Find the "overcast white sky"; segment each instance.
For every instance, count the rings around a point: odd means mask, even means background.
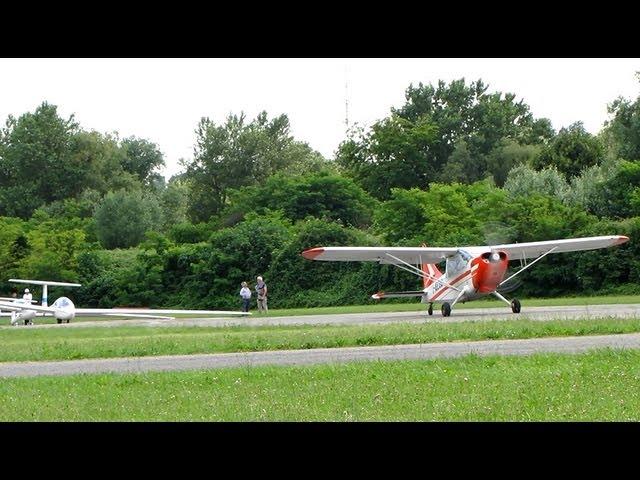
[[[469,81],[482,78],[491,91],[513,92],[530,106],[534,116],[550,118],[555,130],[581,120],[589,132],[597,133],[607,118],[606,106],[618,96],[634,99],[640,95],[640,84],[633,73],[640,70],[640,59],[461,59],[0,59],[0,121],[3,125],[9,113],[17,116],[34,109],[45,100],[58,106],[61,114],[66,117],[73,113],[83,128],[106,132],[118,131],[121,138],[133,135],[158,143],[168,165],[163,173],[168,177],[179,171],[178,158],[192,158],[196,124],[205,115],[221,123],[228,114],[244,111],[250,119],[263,109],[272,117],[285,112],[289,116],[293,135],[328,157],[332,157],[339,144],[345,137],[345,84],[348,78],[349,122],[367,125],[387,115],[391,107],[404,104],[404,92],[411,82],[435,83],[439,79],[447,81],[463,77]]]

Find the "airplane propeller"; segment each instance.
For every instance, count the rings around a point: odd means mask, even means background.
[[[512,243],[516,236],[516,228],[499,221],[486,221],[481,227],[484,237],[485,245],[500,245]],[[504,285],[497,288],[497,291],[502,294],[506,294],[519,288],[523,283],[521,277],[516,277]],[[497,260],[499,254],[496,249],[491,248],[491,258]],[[507,278],[518,269],[510,267],[505,274],[505,278]]]

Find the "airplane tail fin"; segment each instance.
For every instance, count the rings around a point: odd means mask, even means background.
[[[423,288],[427,288],[434,282],[434,278],[438,278],[443,274],[439,270],[435,264],[421,263],[421,268],[423,272],[431,276],[433,278],[422,277],[423,283]],[[424,242],[421,246],[425,247],[427,246]]]

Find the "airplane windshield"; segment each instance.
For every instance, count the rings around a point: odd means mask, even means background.
[[[64,297],[59,297],[54,304],[54,306],[62,308],[68,307],[72,305],[72,303],[68,298]]]
[[[447,258],[446,265],[446,270],[448,275],[454,275],[463,270],[466,266],[468,261],[460,251],[457,254]]]

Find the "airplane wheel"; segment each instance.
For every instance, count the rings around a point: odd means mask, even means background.
[[[62,319],[57,319],[57,323],[60,324],[62,323]]]
[[[519,300],[517,299],[513,299],[511,303],[512,312],[515,313],[520,313],[521,309],[521,304]]]
[[[445,317],[449,317],[451,313],[451,307],[449,303],[446,302],[442,304],[442,309],[441,307],[442,315]]]
[[[427,312],[429,316],[433,315],[433,304],[429,304],[429,305]]]

